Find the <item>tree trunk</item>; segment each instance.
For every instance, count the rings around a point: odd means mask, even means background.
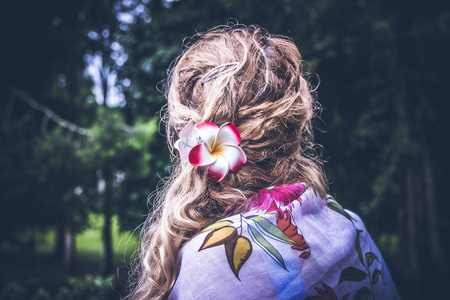
[[[53,252],[54,257],[62,262],[64,258],[64,249],[65,245],[64,238],[64,226],[63,222],[59,222],[58,226],[56,227],[56,231],[55,242]]]
[[[64,229],[64,265],[65,269],[68,274],[74,274],[76,270],[75,253],[75,238],[70,227],[66,225]]]
[[[102,201],[103,207],[104,225],[103,223],[102,238],[103,242],[102,257],[101,270],[103,275],[110,275],[113,271],[114,266],[113,263],[113,257],[112,234],[112,226],[111,222],[112,214],[111,204],[112,196],[112,172],[106,171],[106,177],[104,178],[105,182],[105,188]]]
[[[35,265],[36,261],[36,229],[30,226],[26,229],[26,239],[25,250],[26,256],[30,262],[27,262],[31,265]]]
[[[103,236],[102,234],[103,240],[102,263],[102,275],[110,275],[113,271],[113,254],[112,239],[111,218],[112,216],[111,211],[108,207],[108,201],[104,201],[105,205],[104,213],[104,217]]]
[[[112,170],[104,170],[104,177],[105,187],[103,195],[103,209],[104,223],[102,233],[103,245],[101,269],[103,275],[110,275],[113,271],[113,259],[112,236],[111,221],[112,215],[112,211],[111,207],[112,203],[112,193],[113,181]],[[112,65],[109,65],[108,61],[111,53],[110,44],[110,40],[107,36],[103,41],[102,68],[102,90],[104,99],[103,104],[104,108],[108,107],[107,100],[109,93],[108,79]]]
[[[428,223],[432,255],[436,263],[436,266],[440,266],[444,264],[444,257],[439,233],[438,220],[438,215],[436,205],[436,201],[434,181],[434,172],[430,157],[427,151],[424,156],[424,166],[425,188],[426,192],[425,193],[426,205],[427,219]]]
[[[406,247],[409,259],[409,269],[406,275],[414,282],[418,281],[419,268],[418,255],[418,247],[417,242],[418,240],[415,211],[415,200],[413,180],[413,172],[410,159],[409,157],[407,160],[405,179],[406,196],[407,216],[406,220],[407,228],[407,247]]]
[[[398,139],[399,141],[398,150],[403,161],[400,165],[404,170],[403,174],[404,179],[405,215],[403,219],[402,232],[407,235],[404,238],[405,243],[401,245],[400,253],[403,253],[404,257],[407,261],[404,261],[403,274],[408,281],[415,284],[411,288],[415,293],[420,290],[420,286],[417,285],[419,276],[418,228],[417,207],[417,198],[420,197],[417,193],[414,178],[416,174],[416,168],[414,168],[414,162],[419,155],[415,152],[414,142],[412,142],[407,107],[405,103],[406,93],[406,86],[404,82],[400,82],[398,90],[398,94],[395,98],[395,107],[398,118],[398,128],[399,132]]]

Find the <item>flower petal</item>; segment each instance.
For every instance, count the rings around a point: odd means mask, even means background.
[[[192,134],[193,129],[194,131],[195,125],[195,124],[193,120],[191,118],[189,122],[179,133],[179,138],[182,139],[187,137]]]
[[[224,123],[220,128],[215,142],[215,146],[222,144],[230,144],[237,145],[241,142],[241,138],[240,134],[234,124],[230,123]]]
[[[196,166],[206,166],[211,164],[215,162],[217,158],[215,157],[217,156],[212,155],[207,146],[205,142],[201,142],[203,143],[197,145],[190,150],[189,155],[189,161],[191,165]]]
[[[178,151],[179,150],[180,144],[180,140],[177,140],[174,145],[174,149],[175,147]]]
[[[247,159],[245,154],[243,150],[238,146],[230,144],[219,144],[214,150],[214,151],[219,153],[225,157],[227,159],[229,166],[230,169],[235,172],[239,170],[242,166],[242,165],[246,163]]]
[[[217,154],[217,159],[214,163],[209,166],[208,167],[208,175],[209,179],[219,182],[227,175],[229,169],[228,164],[228,162],[226,158],[220,154]]]
[[[180,131],[179,136],[179,140],[175,141],[174,147],[179,151],[179,155],[182,161],[183,160],[184,160],[194,146],[198,145],[201,141],[201,137],[198,131],[195,126],[194,121],[193,123],[192,118],[187,125]]]
[[[202,139],[207,143],[209,147],[212,147],[213,142],[216,137],[217,133],[219,132],[219,128],[216,124],[209,122],[204,122],[197,125],[196,126],[197,129]]]

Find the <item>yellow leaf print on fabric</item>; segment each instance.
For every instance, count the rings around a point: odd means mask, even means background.
[[[207,227],[200,232],[201,233],[209,231],[214,229],[218,229],[224,227],[233,223],[234,222],[228,221],[230,220],[226,220],[224,221],[220,221],[213,224]]]
[[[252,251],[252,245],[248,238],[242,236],[233,239],[226,243],[225,246],[226,254],[228,262],[232,270],[235,275],[239,280],[239,272],[242,267],[249,257]]]
[[[226,226],[224,227],[220,228],[212,231],[207,235],[204,241],[199,250],[199,251],[212,247],[224,244],[236,237],[237,233],[237,229],[231,226]]]

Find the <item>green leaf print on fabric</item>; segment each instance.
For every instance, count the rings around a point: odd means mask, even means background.
[[[358,257],[361,263],[362,264],[364,265],[362,250],[360,244],[360,233],[363,231],[361,230],[356,229],[355,249],[358,255]]]
[[[355,245],[355,250],[358,256],[358,258],[361,264],[365,269],[365,271],[356,268],[352,266],[348,267],[341,272],[339,280],[339,284],[345,281],[352,282],[360,282],[364,280],[369,279],[370,288],[366,287],[361,288],[354,297],[354,299],[368,299],[371,295],[374,300],[375,298],[373,286],[379,281],[380,275],[383,275],[379,269],[376,269],[371,273],[370,268],[374,263],[376,259],[380,265],[381,263],[377,256],[372,252],[368,252],[363,255],[360,238],[363,230],[357,229],[354,221],[357,221],[351,217],[334,198],[328,196],[327,203],[327,207],[332,210],[338,213],[350,221],[351,221],[356,230]]]
[[[368,275],[364,271],[357,269],[353,267],[348,267],[342,271],[339,280],[339,284],[345,281],[349,281],[358,282],[364,280]]]
[[[338,298],[335,292],[331,287],[324,283],[322,283],[323,289],[318,287],[314,288],[317,292],[320,295],[315,296],[311,296],[304,299],[305,300],[338,300]],[[341,299],[342,300],[346,300],[349,296],[349,294],[345,294]]]
[[[371,292],[367,287],[362,287],[357,293],[354,298],[354,300],[367,300],[372,293]]]
[[[327,200],[327,204],[328,208],[342,215],[353,223],[353,219],[333,197],[329,196]]]
[[[249,232],[251,236],[256,243],[263,248],[263,250],[281,266],[285,269],[286,269],[283,258],[282,257],[278,251],[258,232],[254,227],[248,224],[248,226]]]
[[[374,253],[370,252],[369,252],[365,254],[367,266],[370,267],[375,259],[376,260],[379,262],[380,262]]]
[[[372,284],[376,284],[378,282],[380,274],[381,276],[382,274],[382,272],[380,270],[376,269],[375,269],[372,275]]]
[[[263,233],[264,233],[271,236],[271,237],[283,242],[295,245],[298,243],[294,241],[289,238],[283,231],[273,224],[267,219],[263,217],[257,217],[253,219],[253,220],[259,229],[261,229]]]

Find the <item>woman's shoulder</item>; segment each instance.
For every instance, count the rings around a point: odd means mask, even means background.
[[[276,293],[267,284],[270,280],[265,265],[261,263],[259,255],[255,253],[255,246],[245,224],[244,215],[234,215],[211,225],[203,230],[186,244],[182,249],[179,255],[178,261],[179,275],[169,299],[255,299],[255,291],[263,292],[266,299],[276,299]]]
[[[296,199],[286,202],[273,194],[269,196],[277,199],[275,204],[266,201],[267,197],[260,203],[265,208],[255,207],[246,213],[234,215],[213,224],[204,229],[184,246],[180,253],[178,262],[179,276],[169,299],[234,299],[255,299],[255,294],[267,299],[301,299],[317,296],[318,289],[340,298],[348,294],[354,297],[358,292],[384,295],[384,299],[395,299],[396,293],[381,256],[361,220],[357,215],[342,208],[339,203],[329,196],[323,199],[311,189],[305,189]],[[368,278],[376,278],[377,284],[371,284]]]

